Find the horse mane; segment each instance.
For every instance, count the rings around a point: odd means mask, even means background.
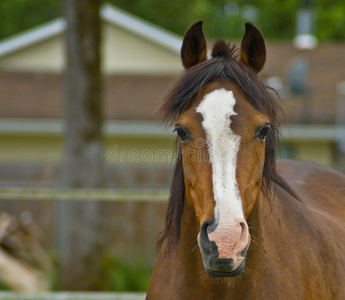
[[[232,45],[226,43],[222,40],[218,40],[214,46],[211,54],[212,58],[186,70],[183,74],[174,84],[163,101],[159,109],[165,123],[172,124],[182,112],[186,110],[191,104],[193,97],[199,93],[203,86],[215,80],[226,81],[230,80],[239,86],[252,106],[269,118],[272,129],[266,139],[265,160],[263,172],[262,191],[267,196],[274,192],[272,186],[272,182],[281,187],[295,198],[299,200],[298,196],[281,176],[276,173],[275,166],[275,158],[276,144],[279,139],[279,119],[283,114],[282,110],[273,95],[269,92],[267,87],[254,70],[247,66],[238,59],[238,50],[234,44]],[[158,242],[157,246],[158,250],[166,239],[167,241],[167,250],[171,249],[179,241],[180,226],[183,210],[185,189],[182,162],[182,156],[179,148],[171,188],[165,223],[165,228]]]

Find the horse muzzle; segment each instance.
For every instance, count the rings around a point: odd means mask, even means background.
[[[217,235],[212,236],[212,234],[208,233],[208,229],[213,223],[209,221],[205,221],[202,225],[198,237],[198,241],[202,256],[203,263],[205,270],[210,276],[217,277],[234,277],[241,274],[245,267],[245,259],[250,243],[250,238],[248,226],[243,224],[244,220],[240,226],[236,226],[227,230],[221,230],[222,234],[221,236]],[[215,240],[210,240],[213,236]]]

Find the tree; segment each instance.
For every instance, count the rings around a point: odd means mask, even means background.
[[[99,14],[101,0],[63,0],[64,14],[67,22],[66,39],[67,61],[65,79],[65,108],[66,128],[64,150],[65,148],[65,161],[63,169],[63,186],[69,188],[94,188],[103,186],[104,180],[102,154],[102,137],[101,132],[102,124],[100,55],[101,25]],[[60,201],[58,205],[58,238],[59,252],[61,259],[61,288],[71,290],[88,290],[94,288],[100,275],[100,261],[103,238],[102,221],[102,202],[84,202]]]
[[[61,5],[60,0],[37,0],[33,1],[21,0],[0,0],[0,39],[6,38],[23,31],[29,29],[34,26],[40,25],[43,23],[58,17],[61,16]]]

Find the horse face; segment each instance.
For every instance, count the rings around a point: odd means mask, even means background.
[[[250,242],[249,229],[246,220],[252,209],[259,195],[261,187],[265,153],[265,138],[270,128],[268,118],[251,106],[240,89],[233,83],[212,82],[204,87],[189,109],[180,115],[176,122],[176,129],[181,140],[182,159],[184,174],[186,197],[188,204],[194,208],[195,214],[200,226],[200,231],[197,238],[201,252],[205,270],[212,276],[236,276],[241,273],[245,265],[245,258]]]
[[[259,195],[262,181],[265,153],[265,138],[270,128],[269,119],[259,112],[247,101],[243,92],[238,86],[231,82],[222,80],[211,82],[205,85],[192,101],[191,107],[180,114],[176,122],[176,130],[181,140],[182,158],[187,203],[194,208],[196,218],[200,226],[200,231],[197,238],[205,270],[212,276],[237,276],[243,271],[245,264],[245,259],[250,242],[249,228],[246,219],[250,213]],[[265,62],[266,53],[264,41],[260,31],[253,25],[247,22],[246,31],[241,44],[240,61],[251,70],[257,73],[261,70]],[[206,53],[206,44],[202,29],[202,21],[191,26],[187,31],[184,38],[181,53],[183,65],[187,69],[207,60]]]

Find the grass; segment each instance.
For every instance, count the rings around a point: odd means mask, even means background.
[[[110,291],[133,291],[142,292],[146,291],[148,286],[152,271],[152,266],[148,266],[143,259],[138,258],[134,258],[130,260],[123,259],[114,254],[108,254],[104,256],[103,262],[102,281],[100,284],[100,289]]]

